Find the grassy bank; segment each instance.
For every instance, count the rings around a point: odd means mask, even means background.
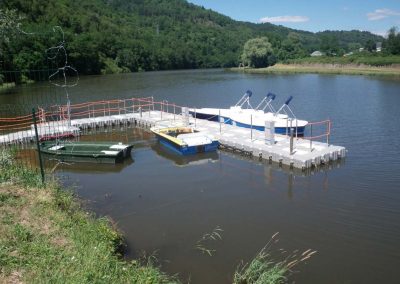
[[[45,187],[41,185],[40,176],[35,172],[16,164],[9,152],[0,149],[0,283],[140,283],[172,283],[176,281],[162,273],[158,268],[153,266],[151,259],[127,262],[122,259],[119,253],[122,245],[122,239],[120,235],[106,218],[97,219],[83,210],[71,192],[61,189],[56,181],[49,182]]]
[[[61,188],[56,180],[48,181],[44,187],[38,173],[16,163],[11,153],[0,148],[0,283],[135,283],[142,284],[163,283],[178,283],[178,280],[163,273],[154,265],[153,258],[130,261],[123,260],[121,253],[123,246],[122,237],[106,218],[95,218],[92,214],[85,212],[71,192]],[[239,265],[232,278],[232,283],[239,284],[267,283],[272,284],[286,283],[292,273],[292,268],[310,258],[316,251],[307,250],[300,254],[291,253],[285,256],[283,261],[273,261],[271,255],[271,246],[278,241],[276,233],[263,249],[248,263]],[[210,234],[205,234],[195,247],[212,258],[213,249],[207,248],[205,242],[223,238],[219,234],[222,230],[218,227]],[[284,255],[280,251],[280,258]]]
[[[287,60],[281,63],[290,64],[298,64],[302,65],[315,64],[323,64],[342,65],[365,66],[372,66],[379,67],[384,66],[391,67],[395,66],[400,67],[400,55],[384,55],[377,53],[357,53],[347,56],[323,56],[309,57],[294,59]]]
[[[277,64],[271,67],[263,68],[230,68],[229,71],[260,74],[293,74],[304,73],[327,74],[359,75],[380,76],[391,76],[400,77],[400,67],[377,67],[361,65],[345,65],[323,64]]]
[[[327,74],[359,75],[380,76],[389,76],[400,77],[400,67],[377,67],[361,65],[345,65],[323,64],[277,64],[271,67],[263,68],[234,68],[228,69],[231,71],[248,73],[263,74],[295,74],[304,73]]]

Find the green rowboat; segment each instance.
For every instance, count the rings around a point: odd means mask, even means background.
[[[91,159],[95,160],[99,162],[120,162],[124,159],[130,156],[133,145],[128,145],[116,142],[90,142],[82,141],[74,142],[66,141],[60,142],[49,141],[40,143],[40,148],[41,152],[46,154],[55,156],[63,160],[70,158],[82,158]]]

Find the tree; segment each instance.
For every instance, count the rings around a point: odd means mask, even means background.
[[[244,65],[246,65],[257,68],[267,67],[276,63],[276,59],[273,53],[272,45],[269,42],[267,37],[260,37],[258,38],[250,39],[245,43],[243,51],[241,58]]]
[[[327,34],[321,36],[321,44],[320,49],[328,55],[337,55],[340,50],[339,45],[338,38],[334,35]]]
[[[400,33],[399,33],[397,28],[396,27],[392,27],[388,32],[388,36],[386,41],[384,42],[384,46],[389,54],[400,54]]]
[[[369,41],[368,39],[365,45],[365,49],[369,51],[370,52],[372,52],[376,50],[376,44],[373,40],[369,39]]]
[[[6,9],[4,10],[0,9],[0,57],[4,51],[4,50],[8,45],[10,41],[10,38],[17,32],[17,28],[22,18],[18,15],[17,14],[15,10],[10,10]]]

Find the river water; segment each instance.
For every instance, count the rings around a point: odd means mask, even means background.
[[[98,215],[111,217],[125,235],[128,245],[128,259],[155,252],[163,270],[170,274],[177,273],[183,281],[190,279],[190,283],[230,283],[235,269],[241,261],[247,262],[265,245],[274,233],[279,232],[280,241],[271,248],[272,258],[282,261],[281,248],[287,251],[312,249],[318,251],[308,262],[297,267],[290,279],[298,283],[398,283],[398,268],[400,264],[400,127],[399,111],[400,101],[400,80],[376,77],[321,75],[253,75],[227,72],[220,70],[156,72],[132,74],[82,77],[78,86],[70,90],[72,103],[107,98],[151,97],[193,107],[227,107],[235,103],[247,89],[252,90],[254,106],[270,91],[278,95],[274,106],[280,106],[289,95],[293,95],[292,107],[298,117],[312,122],[330,118],[333,122],[331,143],[347,147],[347,160],[312,172],[293,171],[224,151],[209,155],[201,155],[194,158],[184,158],[173,155],[158,145],[152,135],[145,131],[135,129],[83,137],[86,139],[114,139],[137,143],[131,159],[120,165],[73,165],[60,168],[64,180],[69,184],[73,184],[76,191]],[[221,229],[222,240],[209,241],[203,245],[213,251],[211,256],[195,248],[198,240],[217,227]],[[1,99],[7,103],[32,94],[25,90],[16,96]]]

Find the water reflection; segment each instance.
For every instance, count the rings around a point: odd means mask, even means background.
[[[359,76],[282,75],[251,75],[209,70],[191,71],[113,75],[82,78],[81,85],[70,92],[73,103],[104,99],[154,96],[156,100],[167,99],[180,105],[228,107],[237,100],[236,95],[249,87],[253,92],[253,101],[260,101],[268,90],[280,95],[276,103],[280,104],[287,95],[295,95],[295,111],[297,116],[312,121],[322,120],[328,117],[333,120],[331,143],[345,146],[350,151],[347,160],[303,171],[220,150],[217,160],[195,166],[171,166],[184,163],[165,157],[154,149],[154,137],[148,132],[131,128],[121,131],[114,129],[97,129],[80,138],[137,143],[133,150],[134,162],[113,173],[105,169],[104,174],[92,174],[73,167],[61,172],[72,183],[80,185],[75,189],[81,198],[92,201],[87,205],[101,216],[108,215],[117,221],[126,238],[131,249],[130,257],[135,256],[142,250],[150,253],[159,250],[158,257],[163,263],[162,269],[171,274],[178,273],[184,279],[191,274],[191,283],[231,283],[233,271],[241,260],[249,261],[275,232],[280,231],[282,238],[282,247],[288,250],[312,248],[318,250],[318,254],[295,277],[297,283],[398,283],[400,224],[399,158],[399,124],[395,118],[398,114],[400,81]],[[224,236],[213,258],[202,255],[192,248],[198,239],[218,225],[224,229]],[[39,91],[29,90],[17,96],[0,96],[0,103],[13,102],[22,97],[31,97],[34,101]]]
[[[175,153],[164,147],[159,143],[155,142],[151,147],[151,148],[158,156],[171,161],[177,166],[181,167],[188,166],[200,165],[205,164],[211,162],[215,162],[219,160],[219,156],[218,152],[201,153],[194,155],[188,155],[186,156]]]

